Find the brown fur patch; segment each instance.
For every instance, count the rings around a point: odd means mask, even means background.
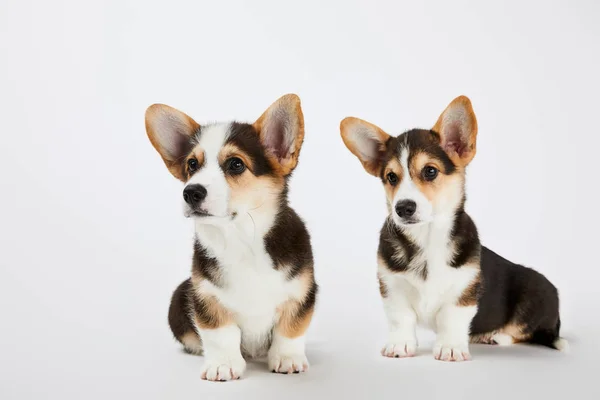
[[[198,288],[203,279],[196,277],[191,278],[194,286],[193,307],[195,320],[198,326],[203,329],[214,329],[231,324],[233,319],[230,313],[219,301],[215,296],[202,294],[198,292]]]
[[[469,285],[463,292],[461,296],[457,301],[457,305],[465,307],[468,306],[473,306],[477,305],[479,290],[481,283],[481,278],[479,273],[477,276]]]
[[[233,144],[229,143],[224,145],[219,152],[218,159],[219,164],[222,165],[227,160],[234,157],[240,158],[249,170],[252,171],[253,166],[251,158],[248,154]]]
[[[392,212],[392,205],[395,195],[398,190],[400,186],[405,173],[398,159],[396,158],[392,158],[385,167],[383,174],[383,179],[385,180],[384,187],[388,203],[389,212]],[[387,175],[391,172],[395,173],[398,177],[398,182],[394,185],[390,184],[387,179]]]
[[[306,270],[296,278],[301,282],[304,294],[302,300],[292,299],[284,303],[279,309],[279,318],[275,328],[278,333],[286,337],[291,338],[302,336],[308,328],[314,312],[314,305],[307,310],[300,312],[303,305],[303,302],[308,295],[314,280],[312,270]]]
[[[513,343],[527,342],[531,339],[531,335],[523,333],[524,327],[517,324],[510,323],[502,328],[496,331],[473,335],[470,336],[470,343],[487,344],[494,344],[493,336],[499,333],[508,335],[513,338]]]
[[[219,164],[223,165],[228,159],[235,157],[240,158],[246,166],[247,170],[238,175],[225,174],[226,179],[231,191],[230,198],[229,207],[234,210],[239,208],[251,211],[262,207],[269,208],[277,207],[277,203],[285,185],[285,180],[283,176],[279,175],[269,175],[255,176],[253,172],[253,167],[252,158],[244,151],[234,144],[228,143],[220,151],[218,156]]]
[[[233,210],[241,209],[243,210],[254,211],[260,208],[269,209],[276,209],[281,194],[284,188],[285,183],[283,177],[263,176],[254,176],[250,171],[246,171],[236,176],[226,175],[226,179],[230,188],[230,196],[229,207]]]
[[[500,332],[507,334],[513,337],[515,343],[528,341],[532,335],[523,333],[525,327],[520,325],[510,323],[500,330]]]
[[[184,180],[187,181],[191,177],[192,173],[188,168],[187,164],[189,160],[195,158],[198,164],[198,168],[202,167],[205,161],[205,153],[203,149],[198,145],[196,145],[184,160],[181,170],[184,171]]]
[[[382,279],[379,273],[378,272],[378,276],[379,288],[380,294],[382,298],[386,298],[388,294],[388,290],[386,285],[385,283]]]
[[[461,195],[464,182],[464,169],[458,169],[453,173],[449,175],[444,174],[443,163],[439,160],[429,154],[424,152],[420,152],[413,156],[409,167],[411,176],[413,181],[419,190],[433,205],[435,210],[437,204],[443,201],[447,201],[453,198],[457,201],[456,197]],[[433,181],[427,181],[422,176],[422,170],[427,166],[431,166],[440,171],[437,176]]]

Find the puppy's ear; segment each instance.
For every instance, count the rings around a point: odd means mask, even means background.
[[[284,176],[289,175],[297,165],[300,152],[304,137],[304,119],[300,100],[298,96],[294,94],[288,94],[283,96],[273,103],[260,117],[253,125],[259,134],[261,141],[267,152],[269,157],[274,161],[280,173]]]
[[[375,176],[379,176],[381,166],[386,149],[386,143],[390,136],[378,127],[366,121],[352,117],[347,117],[340,122],[340,130],[343,141],[346,146],[361,162],[365,170],[369,173]]]
[[[145,123],[147,134],[152,144],[161,156],[165,164],[171,173],[178,179],[185,181],[183,163],[188,153],[193,149],[192,136],[199,130],[200,126],[193,119],[182,112],[168,106],[161,104],[154,104],[147,108],[145,115]]]
[[[459,96],[451,102],[440,116],[432,129],[440,135],[442,146],[450,158],[458,165],[464,167],[468,165],[476,154],[476,141],[478,128],[476,117],[469,99],[465,96]]]

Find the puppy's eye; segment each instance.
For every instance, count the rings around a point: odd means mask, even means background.
[[[423,168],[422,173],[423,178],[428,181],[433,181],[437,176],[439,171],[435,167],[429,166],[427,166]]]
[[[243,162],[240,158],[234,157],[228,161],[228,165],[227,168],[230,173],[236,175],[241,174],[246,168],[245,164]]]
[[[387,179],[390,184],[392,185],[396,185],[398,182],[398,176],[393,172],[389,172],[387,175]]]
[[[198,161],[194,158],[190,159],[189,159],[187,163],[189,171],[191,172],[195,172],[198,168]]]

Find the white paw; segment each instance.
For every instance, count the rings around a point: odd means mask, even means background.
[[[270,371],[277,373],[289,374],[294,373],[304,372],[308,370],[309,366],[308,360],[304,354],[270,354],[268,361],[268,366]]]
[[[201,375],[201,379],[212,381],[228,381],[240,378],[244,372],[246,367],[246,362],[242,357],[229,360],[207,360],[205,361]]]
[[[513,337],[507,334],[501,333],[497,333],[492,336],[492,341],[498,345],[501,346],[507,346],[511,345],[515,342],[514,341]]]
[[[436,343],[433,350],[433,354],[435,359],[443,361],[466,361],[471,360],[471,356],[469,350],[468,345],[464,345],[446,344]]]
[[[411,357],[415,356],[417,349],[417,344],[416,340],[405,340],[407,341],[390,342],[382,349],[381,354],[386,357],[399,358]]]

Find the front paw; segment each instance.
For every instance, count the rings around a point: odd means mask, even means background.
[[[308,370],[309,366],[308,360],[304,354],[280,354],[276,353],[269,355],[268,364],[269,370],[273,372],[278,373],[288,374],[295,373],[304,372]]]
[[[400,358],[411,357],[415,356],[417,349],[417,340],[401,340],[392,342],[388,342],[385,346],[381,351],[381,354],[386,357],[396,358]]]
[[[436,343],[433,350],[433,354],[435,359],[443,361],[466,361],[471,360],[471,356],[469,350],[468,345],[464,345],[443,343]]]
[[[209,359],[205,361],[201,375],[201,379],[212,381],[226,381],[238,379],[241,377],[245,370],[246,364],[245,360],[241,357],[237,358],[229,359],[217,359],[211,360]]]

